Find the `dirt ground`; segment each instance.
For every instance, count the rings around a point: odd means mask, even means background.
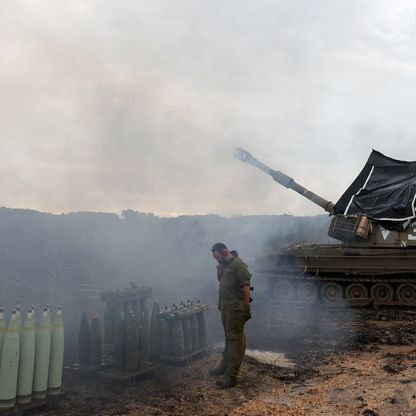
[[[217,365],[220,355],[218,348],[214,348],[209,355],[185,367],[165,367],[157,371],[153,377],[133,384],[113,386],[94,380],[86,382],[75,379],[65,381],[63,398],[58,409],[43,414],[54,415],[151,415],[166,416],[193,415],[197,416],[278,415],[309,416],[326,415],[401,416],[416,415],[416,311],[411,309],[376,310],[362,309],[334,309],[327,311],[306,311],[302,308],[284,311],[269,307],[263,310],[257,310],[247,329],[249,348],[282,352],[294,365],[276,362],[275,365],[262,363],[253,358],[246,357],[242,366],[238,386],[221,391],[215,388],[215,377],[208,376],[208,369]]]

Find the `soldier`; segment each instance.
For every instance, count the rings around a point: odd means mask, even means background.
[[[221,313],[222,324],[224,328],[225,342],[225,346],[220,364],[217,368],[210,370],[209,375],[223,375],[223,378],[215,382],[219,388],[228,388],[236,385],[237,374],[245,353],[245,339],[244,328],[245,322],[251,318],[250,305],[250,281],[251,275],[246,265],[238,256],[234,256],[230,253],[225,244],[221,243],[215,243],[211,250],[213,257],[218,262],[217,275],[219,282],[219,302],[218,307]]]

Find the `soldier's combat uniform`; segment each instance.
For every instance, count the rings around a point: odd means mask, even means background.
[[[222,264],[218,264],[217,267],[217,276],[218,282],[220,282],[225,268]]]
[[[250,317],[250,306],[243,303],[243,286],[250,286],[250,281],[251,275],[245,263],[238,257],[234,257],[230,263],[219,266],[217,275],[219,282],[219,302],[218,307],[221,312],[221,318],[224,329],[225,339],[225,347],[222,356],[220,367],[225,370],[225,375],[234,380],[237,378],[238,371],[244,357],[246,344],[244,330],[244,324]]]

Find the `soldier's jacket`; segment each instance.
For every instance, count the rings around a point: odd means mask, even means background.
[[[225,265],[219,265],[217,272],[217,276],[220,283],[219,286],[219,300],[218,309],[223,310],[228,308],[239,309],[243,309],[243,286],[250,286],[250,281],[251,275],[246,264],[238,257],[234,257],[232,261]]]
[[[220,282],[225,268],[224,265],[220,264],[219,264],[215,267],[217,267],[217,276],[218,282]]]

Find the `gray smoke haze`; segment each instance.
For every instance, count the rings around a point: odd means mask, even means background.
[[[256,271],[253,257],[270,254],[274,249],[298,242],[327,242],[326,230],[328,226],[328,216],[305,217],[281,216],[240,216],[225,218],[216,215],[198,216],[183,216],[175,218],[160,218],[150,214],[125,211],[121,217],[113,214],[87,213],[75,213],[56,215],[27,210],[0,208],[0,277],[3,285],[0,294],[0,306],[5,309],[7,321],[17,303],[24,312],[30,305],[34,305],[38,315],[45,304],[49,304],[54,312],[58,304],[63,308],[67,338],[67,360],[76,360],[76,342],[82,310],[99,313],[102,320],[103,304],[100,300],[100,294],[106,290],[118,290],[130,287],[129,282],[152,288],[153,298],[159,300],[162,306],[198,299],[209,306],[208,317],[211,340],[221,339],[222,333],[217,308],[218,285],[215,261],[212,257],[210,248],[215,241],[225,241],[230,248],[237,249],[241,257],[248,262],[253,273],[252,284],[256,289],[253,293],[256,322],[262,322],[262,315],[255,308],[263,310],[271,295],[267,279]],[[288,331],[289,342],[297,331],[297,327]],[[255,331],[258,325],[252,324]]]
[[[320,209],[276,185],[268,178],[232,158],[232,149],[241,145],[269,165],[285,172],[327,199],[336,200],[363,166],[372,148],[399,159],[416,160],[416,153],[411,150],[416,134],[414,118],[416,8],[413,2],[357,0],[347,2],[319,1],[212,1],[207,2],[155,0],[150,2],[128,0],[116,2],[102,0],[44,1],[19,0],[0,4],[0,69],[1,183],[2,205],[56,212],[87,210],[117,212],[127,208],[161,215],[218,213],[224,215],[273,213],[318,214]]]

